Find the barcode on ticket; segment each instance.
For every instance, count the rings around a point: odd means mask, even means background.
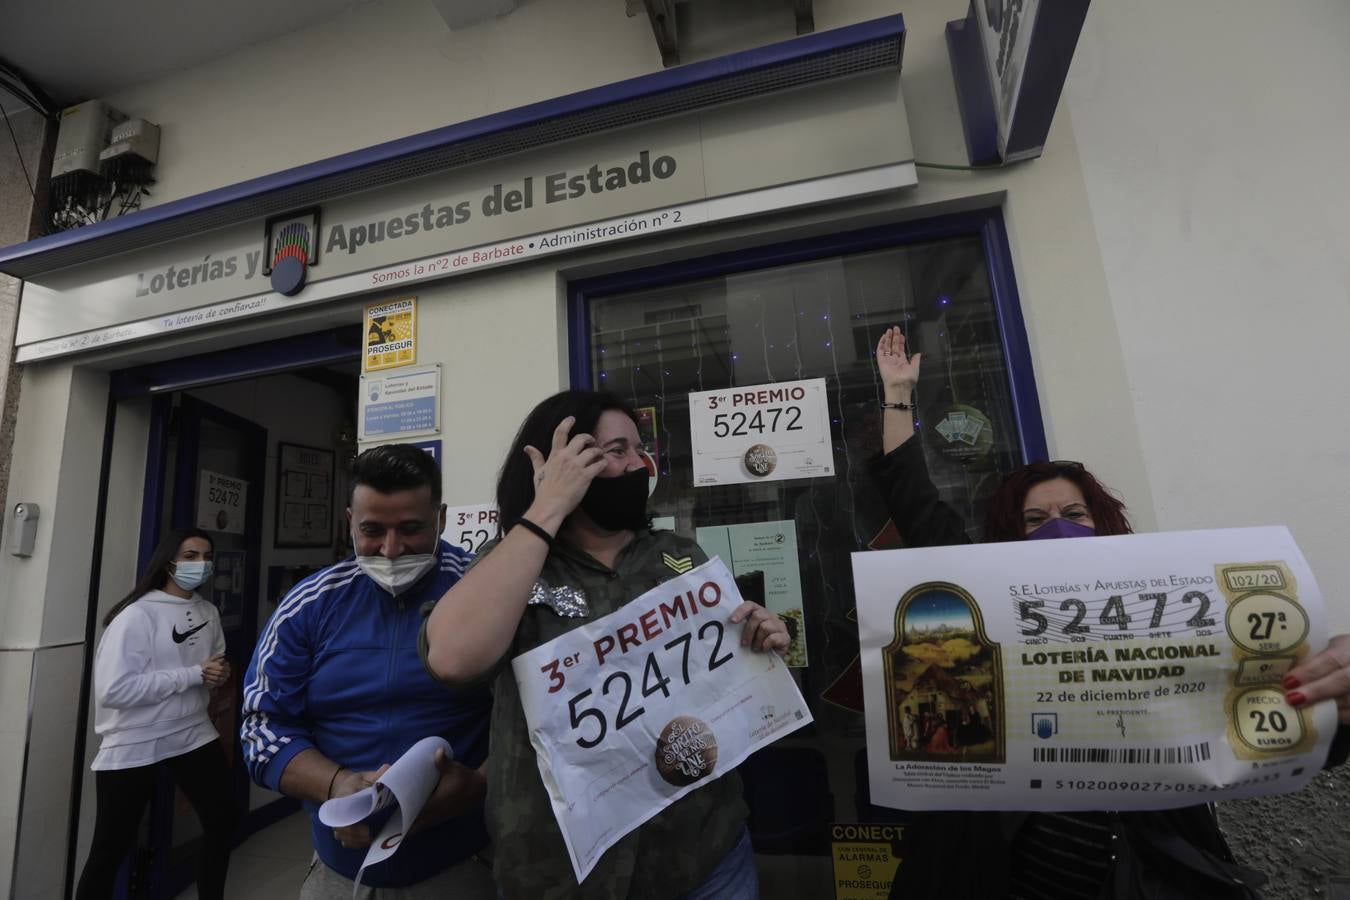
[[[1209,742],[1202,742],[1196,744],[1158,748],[1083,748],[1041,747],[1033,748],[1033,759],[1037,762],[1062,763],[1092,763],[1161,765],[1190,764],[1209,760],[1211,756]]]

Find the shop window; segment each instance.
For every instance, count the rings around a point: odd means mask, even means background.
[[[823,698],[851,702],[840,681],[857,656],[849,553],[900,545],[867,472],[866,460],[880,450],[880,387],[872,357],[882,330],[898,324],[924,360],[918,389],[918,434],[932,475],[944,498],[967,520],[970,537],[978,541],[988,498],[1004,474],[1027,458],[1042,454],[1039,420],[1016,411],[1037,408],[1025,361],[1025,340],[1015,302],[996,212],[925,230],[923,224],[790,248],[776,248],[574,285],[574,371],[577,382],[616,393],[641,410],[660,476],[649,506],[653,515],[691,538],[708,526],[785,521],[795,530],[807,665],[799,672],[813,707]],[[827,380],[835,477],[693,487],[688,396],[689,392],[815,378]]]

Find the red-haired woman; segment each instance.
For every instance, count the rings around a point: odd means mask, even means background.
[[[896,878],[891,897],[956,896],[1091,898],[1249,898],[1265,878],[1236,864],[1222,836],[1210,805],[1177,809],[1135,812],[1015,813],[943,812],[921,814],[915,821],[918,846],[911,846],[904,876]],[[882,491],[894,523],[907,548],[969,543],[962,518],[942,500],[928,473],[921,445],[914,437],[911,399],[919,377],[921,354],[908,355],[899,327],[883,333],[875,353],[883,390],[883,454],[872,462],[872,473]],[[983,539],[993,542],[1133,533],[1123,504],[1079,463],[1037,461],[1013,471],[991,496]],[[1285,682],[1291,706],[1330,700],[1337,703],[1341,725],[1327,766],[1344,762],[1350,743],[1350,635],[1338,635],[1325,650],[1291,670]],[[975,865],[952,865],[951,851],[959,846]]]

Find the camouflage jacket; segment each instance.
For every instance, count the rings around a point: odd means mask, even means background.
[[[548,898],[584,898],[588,900],[675,898],[700,885],[739,839],[747,814],[741,782],[734,771],[681,798],[608,849],[579,886],[535,760],[510,660],[569,631],[603,617],[677,574],[665,561],[664,554],[702,564],[707,557],[696,543],[672,533],[644,531],[620,554],[615,570],[560,542],[550,551],[508,652],[488,676],[495,696],[491,721],[486,818],[493,845],[495,880],[505,900]],[[493,540],[476,557],[481,560],[497,545]]]

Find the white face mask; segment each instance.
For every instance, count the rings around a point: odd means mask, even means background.
[[[356,556],[356,562],[363,572],[390,594],[397,596],[416,584],[436,563],[436,554],[427,554],[406,554],[392,560],[379,556]]]
[[[180,561],[174,563],[174,570],[171,576],[174,582],[183,589],[189,591],[193,590],[211,578],[213,571],[213,564],[209,561]]]

